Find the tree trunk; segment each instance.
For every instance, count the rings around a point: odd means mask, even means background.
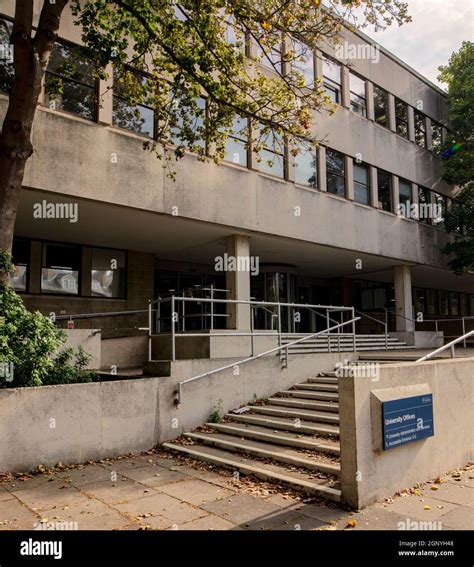
[[[0,137],[0,251],[11,252],[16,218],[26,163],[33,152],[31,133],[33,122],[44,75],[59,27],[61,14],[68,0],[59,0],[54,3],[45,0],[41,13],[37,31],[33,39],[32,34],[33,0],[17,0],[12,34],[14,77],[9,97],[9,102]],[[0,264],[0,283],[7,283],[8,274]]]

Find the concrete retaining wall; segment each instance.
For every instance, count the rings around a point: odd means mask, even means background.
[[[356,508],[361,508],[391,495],[399,490],[427,480],[452,469],[462,466],[474,458],[474,429],[472,425],[472,409],[474,389],[474,358],[434,361],[419,363],[402,363],[379,366],[379,379],[349,377],[339,379],[342,483],[343,496],[347,503]],[[417,395],[420,391],[433,393],[434,436],[385,451],[374,447],[374,437],[378,434],[372,420],[381,420],[381,415],[372,415],[377,408],[370,399],[381,389],[385,398],[389,393],[385,389],[393,389],[393,398]],[[411,388],[414,393],[408,394]]]
[[[109,369],[113,366],[120,368],[138,368],[144,365],[148,358],[148,339],[146,335],[140,336],[114,338],[106,339],[102,340],[101,369]]]
[[[67,336],[67,339],[64,347],[68,348],[72,347],[76,348],[81,345],[85,352],[91,357],[88,366],[87,364],[87,369],[99,369],[101,364],[101,333],[100,329],[63,329]]]

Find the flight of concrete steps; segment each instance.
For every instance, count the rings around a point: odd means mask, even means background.
[[[311,495],[320,496],[337,502],[341,501],[340,472],[338,381],[335,372],[328,372],[323,375],[311,378],[305,383],[297,384],[287,391],[282,391],[269,398],[248,407],[248,411],[241,413],[228,413],[220,423],[207,423],[193,432],[185,433],[180,439],[162,444],[166,448],[185,456],[204,461],[265,480],[282,484]]]
[[[323,352],[349,352],[353,351],[353,335],[346,333],[342,334],[333,333],[329,335],[329,347],[328,344],[328,336],[319,336],[301,342],[288,348],[289,354],[305,354]],[[379,351],[386,350],[385,335],[367,334],[356,335],[356,351]],[[394,337],[389,336],[387,340],[387,350],[405,350],[415,348],[402,341]],[[282,335],[282,344],[286,344],[301,338],[307,335],[301,334]]]

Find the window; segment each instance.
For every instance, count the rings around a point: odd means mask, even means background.
[[[247,150],[248,138],[248,119],[240,116],[236,115],[233,122],[232,127],[226,142],[226,152],[224,160],[246,167],[248,166],[248,154]]]
[[[350,72],[350,107],[353,112],[361,116],[366,117],[366,101],[365,80]]]
[[[408,105],[400,99],[395,98],[395,111],[396,129],[396,133],[405,138],[408,139],[409,135],[408,130]]]
[[[10,285],[14,290],[26,292],[27,290],[27,277],[28,267],[30,263],[30,243],[28,240],[18,239],[15,238],[13,242],[12,253],[12,257],[15,267],[15,271],[9,275],[9,281]]]
[[[270,129],[267,134],[263,134],[262,142],[263,146],[259,153],[261,160],[258,164],[259,171],[273,175],[284,179],[284,144],[283,137],[274,130]]]
[[[45,243],[43,244],[42,257],[41,291],[49,293],[69,294],[78,295],[79,291],[79,277],[81,262],[81,247],[79,246]]]
[[[96,85],[95,66],[84,54],[84,50],[78,46],[71,46],[57,41],[53,48],[46,73],[45,81],[46,99],[47,103],[50,108],[63,110],[94,121],[96,117]]]
[[[126,255],[124,251],[96,248],[92,248],[92,255],[91,288],[91,296],[96,297],[121,298],[125,297],[125,273],[126,263],[125,259]]]
[[[378,203],[380,208],[384,210],[392,212],[392,177],[390,173],[378,169],[377,174],[378,196]]]
[[[287,57],[291,55],[289,61],[292,71],[297,71],[304,79],[304,85],[307,87],[314,87],[314,59],[312,50],[306,45],[296,40],[292,40],[292,53],[287,53]]]
[[[432,151],[439,154],[442,146],[442,126],[434,121],[431,122],[432,145]]]
[[[438,310],[437,299],[437,292],[434,290],[427,290],[426,294],[427,296],[427,314],[429,315],[433,315],[437,314]]]
[[[323,58],[322,62],[323,64],[323,86],[327,94],[334,103],[341,104],[341,72],[342,70],[341,65],[328,58]]]
[[[182,129],[191,129],[196,137],[192,150],[198,147],[205,148],[205,129],[206,101],[204,98],[198,98],[196,103],[197,105],[197,112],[189,116],[189,108],[185,107],[181,108],[178,97],[174,97],[172,103],[176,111],[175,120],[170,129],[170,135],[171,143],[176,146],[183,145],[187,145],[188,142],[181,135]]]
[[[354,163],[353,169],[354,183],[354,200],[359,203],[366,204],[370,204],[370,191],[369,174],[369,170],[368,166]]]
[[[148,79],[145,75],[135,70],[127,69],[124,76],[120,77],[114,72],[113,114],[113,125],[127,129],[140,134],[144,134],[152,138],[154,137],[154,109],[144,104],[131,105],[127,100],[126,93],[129,87],[138,92],[141,97],[146,98],[146,93],[140,91]]]
[[[431,224],[431,192],[427,189],[419,186],[418,191],[418,198],[419,204],[418,208],[419,214],[419,221],[427,224]]]
[[[8,93],[11,88],[14,76],[13,57],[13,45],[10,44],[10,38],[12,31],[13,24],[9,20],[0,19],[0,91]]]
[[[266,45],[257,43],[256,52],[257,60],[259,60],[263,66],[272,70],[277,70],[280,74],[282,71],[282,61],[281,44],[278,43],[271,47],[269,47]]]
[[[301,144],[298,149],[299,150],[294,159],[294,170],[295,182],[302,185],[306,185],[315,188],[317,187],[317,155],[315,147],[308,147]]]
[[[374,116],[375,122],[387,128],[388,128],[388,92],[374,85]]]
[[[415,318],[417,313],[425,313],[425,292],[424,290],[415,288],[414,291],[414,300]]]
[[[449,307],[448,296],[448,292],[444,291],[438,291],[439,309],[439,314],[444,315],[449,315]]]
[[[326,154],[326,167],[327,191],[335,195],[345,196],[345,159],[343,155],[333,150],[327,149]]]
[[[411,214],[410,207],[412,200],[412,187],[410,182],[405,180],[399,179],[399,197],[400,213],[407,218],[411,218]]]
[[[462,316],[469,316],[469,295],[467,294],[460,294],[460,313],[458,313]]]
[[[451,292],[450,291],[449,296],[450,314],[454,316],[460,315],[459,314],[459,294],[455,292]]]
[[[426,148],[426,126],[425,117],[420,111],[415,110],[414,113],[415,140],[416,144],[422,147]]]
[[[448,204],[448,197],[438,193],[433,192],[436,207],[435,214],[433,217],[433,224],[439,228],[444,228],[444,217],[447,210]]]

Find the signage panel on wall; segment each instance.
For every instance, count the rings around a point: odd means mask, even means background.
[[[390,449],[412,442],[432,436],[434,436],[434,428],[432,394],[421,395],[382,402],[383,440],[384,451]]]

